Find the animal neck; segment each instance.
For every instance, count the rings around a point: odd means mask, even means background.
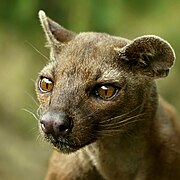
[[[114,177],[122,177],[122,180],[125,179],[130,179],[136,175],[142,165],[145,164],[145,159],[143,158],[147,157],[147,153],[149,145],[148,142],[148,133],[135,131],[137,132],[135,132],[129,133],[124,136],[118,137],[109,137],[105,139],[102,139],[88,146],[87,149],[88,154],[94,165],[99,171],[105,179],[117,179]]]
[[[150,95],[146,98],[152,97],[154,93],[154,99],[152,100],[145,101],[143,112],[147,115],[144,121],[139,122],[132,126],[127,132],[121,133],[117,135],[105,137],[86,147],[89,156],[91,160],[94,165],[105,179],[116,179],[116,177],[122,177],[122,180],[127,179],[133,179],[138,176],[142,179],[145,177],[144,172],[148,172],[146,170],[150,165],[149,159],[152,159],[152,155],[148,152],[151,146],[150,136],[153,131],[153,125],[156,120],[156,114],[158,103],[157,96],[155,88]],[[151,109],[152,106],[155,109]]]

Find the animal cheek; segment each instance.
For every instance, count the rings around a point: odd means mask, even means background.
[[[78,139],[84,143],[84,142],[88,141],[88,142],[92,140],[93,139],[94,139],[96,132],[95,133],[96,129],[96,125],[97,127],[96,123],[93,123],[92,120],[91,120],[87,118],[88,119],[79,119],[76,121],[74,121],[74,127],[72,131],[72,136],[77,137],[77,139]]]
[[[37,96],[40,103],[42,107],[44,107],[48,105],[51,99],[52,98],[48,95],[42,94],[38,94]]]

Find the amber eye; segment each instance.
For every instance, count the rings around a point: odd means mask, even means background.
[[[118,88],[114,86],[110,85],[103,85],[99,87],[98,87],[96,91],[96,95],[100,97],[101,99],[106,100],[110,100],[117,94],[118,90]]]
[[[53,81],[48,78],[43,77],[43,78],[40,79],[39,84],[39,88],[42,93],[43,91],[43,93],[52,91],[53,87]]]

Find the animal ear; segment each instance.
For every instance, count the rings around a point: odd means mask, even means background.
[[[122,64],[126,64],[125,68],[126,67],[127,67],[135,73],[151,77],[156,78],[166,77],[168,75],[169,71],[172,66],[175,59],[175,54],[172,48],[169,43],[159,37],[153,35],[149,35],[147,36],[143,36],[136,39],[121,49],[120,50],[119,55],[120,59],[122,62]]]
[[[75,37],[75,33],[68,30],[63,27],[46,16],[45,12],[41,10],[39,12],[39,18],[44,31],[49,45],[60,44],[66,43],[73,39]]]

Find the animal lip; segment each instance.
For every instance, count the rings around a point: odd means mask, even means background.
[[[53,144],[54,147],[61,151],[66,152],[72,152],[78,150],[80,148],[82,148],[76,144],[71,140],[67,139],[68,138],[55,137],[51,135],[49,135],[45,137],[49,142]]]
[[[81,141],[76,142],[75,139],[77,138],[73,137],[75,138],[69,136],[65,137],[58,136],[54,136],[51,134],[45,134],[45,137],[47,140],[49,142],[58,150],[64,153],[69,153],[74,152],[80,149],[89,144],[93,143],[96,139],[91,139],[90,141],[86,142],[79,142]]]
[[[68,147],[73,148],[77,147],[73,144],[65,142],[60,141],[56,141],[56,143],[52,143],[55,145],[53,146],[58,146],[56,145],[63,147],[65,147],[70,148]]]
[[[55,143],[53,143],[54,147],[58,149],[60,151],[64,153],[69,153],[74,152],[82,147],[76,146],[75,144],[59,141]]]

